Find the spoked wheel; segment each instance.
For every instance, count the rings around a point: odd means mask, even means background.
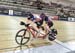
[[[17,44],[22,45],[23,45],[29,42],[30,38],[30,34],[26,29],[22,29],[18,31],[15,37],[15,40]]]

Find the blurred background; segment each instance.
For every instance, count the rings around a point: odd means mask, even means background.
[[[27,16],[27,12],[32,12],[34,14],[38,14],[38,15],[42,13],[46,13],[53,21],[54,25],[53,27],[57,29],[58,33],[58,34],[56,38],[60,41],[67,44],[67,46],[70,46],[72,50],[73,48],[75,51],[75,0],[0,0],[0,53],[6,53],[6,52],[8,53],[8,51],[13,51],[20,50],[20,46],[15,42],[15,36],[17,32],[18,30],[19,32],[19,30],[24,28],[24,27],[19,25],[20,21],[24,21],[25,23]],[[44,46],[48,46],[48,45],[51,47],[47,48],[49,47],[45,47],[46,49],[46,51],[44,51],[46,53],[47,50],[52,53],[56,53],[55,52],[59,53],[59,49],[60,49],[60,53],[62,53],[62,50],[65,51],[67,51],[60,46],[55,44],[56,43],[51,43],[50,41],[44,40],[35,40],[33,43],[32,41],[33,45],[32,44],[31,46],[29,42],[27,46],[25,44],[23,47],[24,51],[25,50],[29,48],[33,48],[41,46],[41,47]],[[16,52],[11,52],[14,53],[18,53]],[[21,53],[25,53],[23,52],[18,52]],[[34,51],[35,51],[35,49],[33,49]],[[38,51],[38,49],[36,50],[37,51]],[[37,53],[37,52],[33,52],[36,53]],[[44,50],[40,50],[42,51]],[[64,53],[66,52],[63,52]]]

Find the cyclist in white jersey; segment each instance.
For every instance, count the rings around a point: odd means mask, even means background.
[[[37,27],[39,28],[40,25],[41,27],[41,20],[42,20],[38,14],[34,14],[30,13],[28,15],[28,20],[30,20],[35,23],[36,23]]]

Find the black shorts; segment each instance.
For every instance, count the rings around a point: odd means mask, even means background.
[[[41,21],[35,22],[37,26],[38,27],[42,25],[43,24],[43,20],[39,20]],[[48,21],[50,22],[47,22],[47,24],[49,27],[49,28],[53,26],[53,22],[52,21]]]
[[[39,20],[41,21],[35,22],[38,27],[42,25],[43,24],[43,20]]]
[[[53,23],[54,22],[51,21],[47,22],[47,23],[50,29],[53,25]]]

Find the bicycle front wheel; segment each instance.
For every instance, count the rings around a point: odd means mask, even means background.
[[[20,30],[16,33],[15,40],[17,44],[22,45],[23,45],[29,42],[30,38],[30,34],[26,29],[22,29]]]

